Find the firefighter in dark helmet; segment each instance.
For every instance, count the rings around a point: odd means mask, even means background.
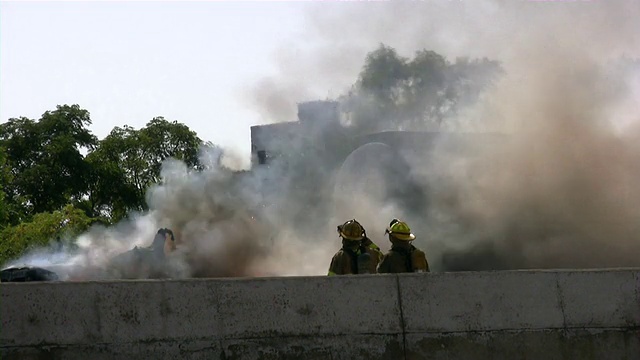
[[[328,273],[329,276],[337,275],[358,274],[375,274],[377,266],[382,257],[382,253],[378,250],[376,245],[366,236],[366,231],[357,220],[352,219],[337,227],[337,231],[342,239],[342,248],[333,256]]]
[[[386,231],[392,246],[388,253],[385,254],[378,266],[377,273],[395,273],[418,272],[429,272],[429,266],[424,252],[416,248],[412,243],[415,237],[410,228],[406,223],[397,219],[393,219]]]

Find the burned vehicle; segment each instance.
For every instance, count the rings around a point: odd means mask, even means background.
[[[167,258],[167,254],[175,250],[175,238],[173,233],[170,229],[164,228],[160,228],[156,234],[152,243],[149,247],[136,247],[111,259],[107,265],[107,271],[110,277],[122,279],[143,279],[166,278],[170,277],[170,273]]]
[[[48,281],[55,281],[59,280],[58,275],[54,272],[42,268],[36,267],[9,267],[11,268],[4,269],[0,271],[0,278],[1,282],[25,282]]]

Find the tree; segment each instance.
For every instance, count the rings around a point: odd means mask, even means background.
[[[408,78],[407,59],[400,57],[393,48],[381,44],[378,49],[368,54],[358,80],[349,95],[342,98],[343,106],[352,114],[351,123],[364,132],[380,130],[382,122],[397,120],[396,110],[400,95],[400,85]]]
[[[67,205],[62,210],[58,210],[50,213],[40,213],[35,215],[31,221],[4,228],[0,233],[0,265],[19,256],[26,251],[48,245],[51,240],[58,238],[73,237],[87,230],[92,222],[91,218],[87,217],[83,211],[75,208],[71,205]]]
[[[381,44],[377,49],[368,54],[357,82],[353,86],[351,92],[341,98],[342,106],[350,115],[350,125],[358,132],[371,132],[389,130],[421,129],[441,125],[446,119],[455,115],[459,109],[473,103],[484,90],[502,71],[499,63],[488,59],[476,60],[461,58],[451,65],[445,57],[433,51],[423,50],[416,52],[413,59],[407,59],[398,55],[393,48]]]
[[[449,85],[449,92],[453,94],[451,98],[455,103],[454,111],[466,105],[475,103],[484,90],[493,85],[496,80],[504,73],[500,62],[486,58],[480,59],[470,59],[466,57],[456,59],[455,63],[449,65],[447,73],[447,82]]]
[[[146,210],[145,193],[149,186],[160,181],[161,164],[168,158],[174,158],[184,161],[189,167],[200,168],[198,153],[203,141],[185,125],[175,121],[171,122],[161,117],[156,117],[139,130],[128,126],[114,128],[110,134],[100,142],[97,148],[86,157],[92,169],[91,176],[92,180],[88,190],[87,199],[83,207],[94,216],[107,216],[112,222],[121,219],[131,210]]]
[[[21,176],[29,169],[36,166],[40,136],[35,121],[22,117],[15,119],[11,119],[6,123],[0,125],[0,147],[4,148],[5,158],[5,173],[3,187],[6,206],[9,211],[8,220],[10,224],[16,224],[29,219],[33,209],[33,205],[29,202],[25,184],[29,182]]]
[[[398,100],[397,86],[409,77],[409,69],[407,65],[407,59],[400,57],[394,49],[381,44],[378,49],[368,54],[358,82],[359,89],[366,91],[379,101],[386,105],[394,105]]]
[[[407,64],[409,75],[408,81],[403,84],[404,101],[400,106],[402,109],[402,120],[407,121],[415,126],[426,120],[441,123],[443,115],[443,109],[450,94],[446,92],[446,81],[448,66],[446,59],[442,56],[432,51],[423,50],[417,52],[413,60]]]
[[[170,122],[161,117],[156,117],[149,122],[146,126],[139,131],[139,139],[141,147],[141,154],[147,165],[142,174],[141,184],[146,188],[150,183],[154,183],[160,181],[160,173],[162,162],[168,158],[174,158],[184,161],[188,167],[197,168],[199,164],[198,154],[202,141],[195,132],[190,130],[186,125],[174,121]]]
[[[107,137],[99,142],[98,147],[85,158],[91,167],[91,180],[87,190],[87,197],[85,203],[80,206],[94,216],[102,216],[114,221],[121,219],[131,210],[141,210],[144,205],[144,193],[141,194],[141,188],[136,186],[138,182],[137,174],[144,168],[145,163],[136,150],[139,146],[137,130],[127,126],[121,128],[116,126]]]
[[[2,147],[0,147],[0,230],[4,228],[9,223],[10,215],[9,205],[5,199],[6,197],[4,190],[10,180],[10,175],[8,166],[6,166],[6,150]]]
[[[91,124],[90,113],[76,105],[57,106],[56,110],[45,112],[38,122],[25,118],[10,119],[7,123],[0,125],[0,145],[6,149],[8,166],[10,170],[12,181],[6,186],[7,202],[16,209],[21,208],[19,217],[12,217],[13,224],[28,219],[36,213],[58,210],[70,202],[79,201],[84,193],[89,179],[89,168],[81,152],[83,149],[92,150],[98,140],[86,127]]]
[[[201,146],[212,146],[203,142],[186,125],[159,117],[154,118],[140,130],[127,126],[114,128],[104,140],[98,141],[87,128],[91,123],[89,112],[76,105],[63,105],[44,113],[38,121],[23,117],[10,119],[0,126],[0,241],[0,262],[12,258],[31,248],[44,245],[56,236],[74,235],[87,229],[91,222],[113,223],[125,217],[130,211],[146,210],[145,193],[152,184],[159,182],[162,163],[168,158],[175,158],[183,161],[192,169],[203,169],[198,157]]]

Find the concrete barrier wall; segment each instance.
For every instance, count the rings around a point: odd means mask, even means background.
[[[284,359],[640,359],[640,269],[590,271],[531,271],[283,278],[208,280],[0,284],[0,356],[4,359]]]

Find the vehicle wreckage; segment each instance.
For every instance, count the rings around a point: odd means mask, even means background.
[[[68,280],[73,281],[84,280],[88,278],[97,279],[101,278],[120,279],[138,279],[143,278],[147,279],[166,278],[170,277],[170,270],[166,255],[176,249],[174,232],[167,228],[161,228],[157,232],[151,245],[147,247],[135,247],[110,259],[104,268],[85,268],[80,271],[65,269],[59,266],[53,266],[46,268],[35,266],[12,266],[0,271],[1,282],[34,282]],[[56,272],[70,272],[66,277],[61,276]]]
[[[21,282],[44,281],[55,281],[60,279],[56,273],[49,270],[38,267],[10,267],[0,271],[0,282]]]
[[[152,243],[149,247],[135,247],[131,250],[116,256],[109,261],[106,267],[106,270],[109,277],[124,279],[146,278],[150,279],[159,278],[169,278],[170,274],[167,261],[167,254],[174,251],[176,247],[175,243],[176,239],[171,229],[165,228],[161,228],[157,232]]]

